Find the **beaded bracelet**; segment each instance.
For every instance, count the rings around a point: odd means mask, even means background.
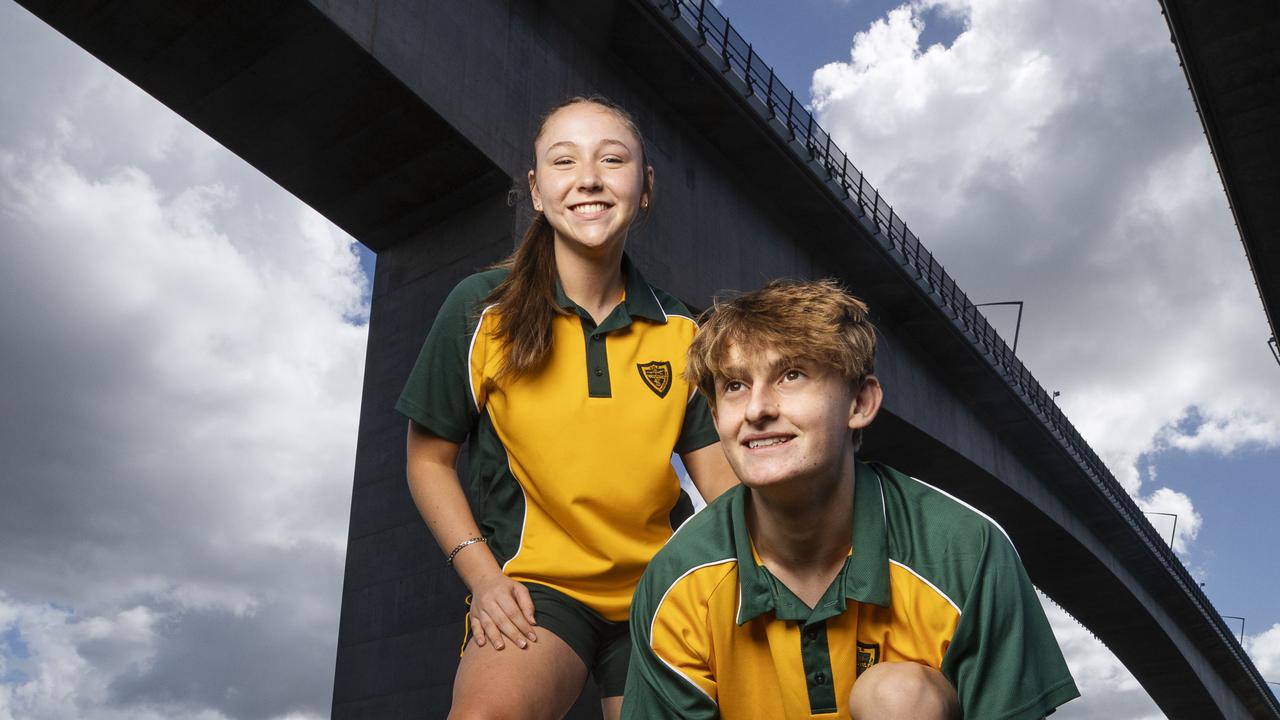
[[[475,543],[488,543],[488,538],[481,536],[466,539],[455,546],[449,554],[446,561],[447,566],[452,567],[455,556],[464,548]]]

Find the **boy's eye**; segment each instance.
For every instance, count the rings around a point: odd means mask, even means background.
[[[742,389],[742,383],[735,380],[725,381],[724,388],[724,392],[728,393],[731,392],[735,392]]]
[[[789,381],[794,381],[799,379],[803,376],[803,372],[797,369],[790,369],[785,372],[783,376],[784,380]]]
[[[615,156],[608,156],[603,159],[603,162],[610,164],[620,164],[624,161],[622,158]]]
[[[553,161],[553,165],[562,166],[572,164],[572,160],[569,158],[559,158]]]

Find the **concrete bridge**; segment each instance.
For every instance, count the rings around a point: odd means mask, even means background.
[[[655,214],[630,242],[632,254],[651,280],[698,307],[720,289],[755,287],[769,276],[839,276],[870,302],[885,341],[877,370],[888,390],[885,412],[868,437],[864,453],[931,481],[983,508],[1008,529],[1037,585],[1110,646],[1170,718],[1278,718],[1280,705],[1190,575],[1045,392],[906,225],[711,3],[700,0],[272,0],[192,0],[181,3],[20,1],[23,5],[331,219],[378,254],[355,478],[333,704],[335,718],[444,716],[461,634],[461,585],[447,568],[410,501],[404,481],[403,420],[391,408],[439,303],[458,279],[508,253],[527,220],[518,202],[539,112],[571,94],[604,93],[632,109],[646,134],[659,181]],[[594,703],[586,696],[573,717],[590,717]]]

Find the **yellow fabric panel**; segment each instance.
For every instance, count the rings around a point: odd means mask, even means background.
[[[939,669],[961,615],[942,594],[909,570],[896,563],[890,563],[889,572],[892,603],[888,608],[871,605],[861,605],[858,640],[864,643],[876,643],[881,647],[881,662],[911,661]]]
[[[736,608],[738,580],[735,560],[727,560],[695,568],[680,578],[666,593],[655,614],[650,635],[652,649],[657,657],[715,701],[718,694],[716,675],[718,671],[717,658],[736,658],[735,647],[717,645],[714,638],[717,626],[733,625],[732,619]]]
[[[856,678],[857,642],[879,644],[881,661],[911,661],[938,668],[960,615],[940,593],[899,565],[890,565],[892,603],[890,608],[850,601],[847,611],[826,621],[837,713],[811,714],[808,687],[801,655],[801,624],[778,620],[769,612],[741,626],[736,625],[739,585],[736,562],[728,561],[698,568],[681,578],[667,593],[656,614],[651,635],[654,654],[717,701],[724,720],[759,718],[849,718],[847,702]]]
[[[581,320],[577,315],[559,316],[553,321],[553,351],[545,369],[535,375],[495,382],[499,355],[491,331],[498,318],[491,312],[486,314],[472,350],[472,378],[481,406],[487,405],[496,432],[507,451],[510,468],[525,493],[526,510],[520,547],[503,569],[513,579],[543,583],[579,600],[613,622],[627,619],[631,596],[645,565],[670,536],[669,512],[679,496],[679,482],[670,464],[671,450],[679,435],[690,388],[682,379],[686,350],[697,328],[693,321],[673,315],[665,325],[637,318],[627,327],[610,332],[606,340],[612,397],[595,399],[588,396],[586,354]],[[645,386],[636,364],[668,360],[672,367],[672,387],[664,399]]]
[[[491,306],[483,311],[480,324],[472,336],[469,358],[469,377],[473,399],[478,410],[484,407],[487,397],[490,384],[488,378],[495,378],[500,368],[502,342],[496,337],[497,321],[496,314],[490,311]]]
[[[738,694],[738,690],[727,690],[722,707],[722,718],[751,718],[755,717],[800,718],[811,717],[807,685],[800,651],[801,643],[799,623],[774,620],[765,616],[749,622],[735,633],[739,647],[749,644],[770,651],[765,657],[749,657],[747,663],[735,663],[723,677],[726,688],[751,688],[751,692]],[[761,635],[767,636],[766,643],[752,642]]]

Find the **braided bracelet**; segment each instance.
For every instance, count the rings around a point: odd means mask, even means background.
[[[455,556],[464,548],[475,543],[488,543],[488,538],[481,536],[466,539],[455,546],[449,554],[446,561],[447,566],[452,567]]]

